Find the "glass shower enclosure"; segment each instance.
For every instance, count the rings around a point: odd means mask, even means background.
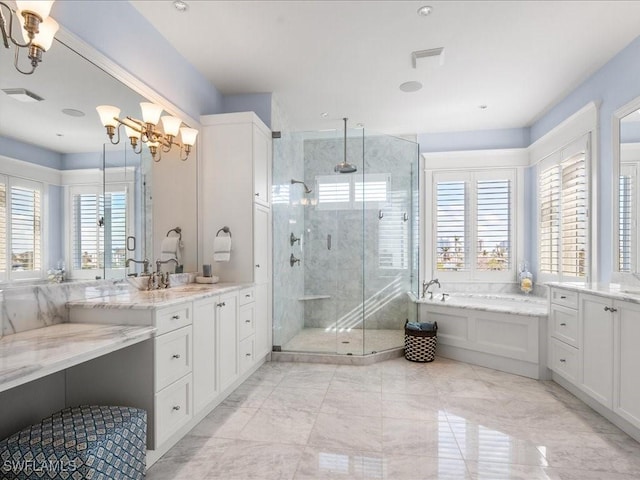
[[[417,308],[406,293],[418,290],[418,144],[407,140],[345,127],[345,131],[283,133],[274,142],[273,178],[274,305],[273,350],[333,354],[364,355],[402,347],[404,338],[404,323],[417,319]],[[335,166],[345,163],[355,166],[355,172],[338,173]]]

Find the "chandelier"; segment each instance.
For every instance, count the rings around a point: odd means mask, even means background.
[[[161,116],[163,108],[156,104],[143,101],[140,105],[142,112],[142,121],[128,116],[123,120],[119,119],[120,109],[114,106],[104,105],[96,107],[102,123],[112,144],[118,144],[120,140],[120,125],[124,126],[126,135],[129,139],[135,153],[140,154],[142,150],[142,144],[146,143],[154,161],[159,163],[163,152],[168,153],[174,145],[180,148],[180,160],[186,161],[195,142],[198,130],[187,127],[181,127],[182,120],[173,116]],[[179,133],[183,143],[175,141]],[[162,132],[158,128],[158,124],[161,120],[162,126]],[[117,141],[113,140],[117,130]]]
[[[10,40],[16,47],[14,65],[19,72],[26,75],[32,74],[42,59],[42,55],[51,47],[55,34],[59,27],[58,23],[48,15],[55,0],[33,0],[31,1],[16,1],[17,11],[13,11],[7,3],[0,1],[0,29],[5,48],[10,48]],[[22,70],[19,66],[19,53],[22,48],[26,48],[28,57],[31,63],[31,71]],[[21,26],[24,43],[19,42],[14,36],[13,27],[14,21],[14,14]],[[8,29],[7,21],[8,16]]]

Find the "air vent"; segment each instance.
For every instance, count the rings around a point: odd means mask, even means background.
[[[411,52],[412,65],[414,69],[417,68],[417,59],[432,58],[432,60],[437,59],[440,67],[444,64],[444,47],[439,47],[431,49],[415,51]]]
[[[7,89],[2,89],[3,92],[15,99],[22,102],[38,102],[44,100],[43,98],[32,92],[23,88],[11,88]]]

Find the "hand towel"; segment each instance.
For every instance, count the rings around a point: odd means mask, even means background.
[[[182,243],[179,237],[166,237],[162,240],[161,247],[160,260],[165,261],[173,259],[177,260],[177,265],[173,262],[163,265],[163,271],[167,271],[174,272],[176,267],[182,264],[182,251],[181,253]]]
[[[219,262],[226,262],[230,261],[231,245],[231,236],[216,236],[214,239],[214,252],[213,257],[214,261]]]

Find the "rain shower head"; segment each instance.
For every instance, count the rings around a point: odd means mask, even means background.
[[[347,162],[347,118],[343,118],[344,124],[344,157],[343,162],[339,163],[333,168],[336,173],[352,173],[357,171],[357,167],[354,165]]]
[[[291,179],[291,184],[301,184],[303,185],[305,190],[305,194],[309,194],[313,192],[314,191],[310,188],[302,181]]]

